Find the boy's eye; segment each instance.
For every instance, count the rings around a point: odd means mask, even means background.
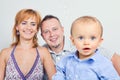
[[[82,40],[83,38],[83,36],[80,36],[79,39]]]
[[[93,36],[92,35],[91,40],[95,40],[97,38]]]

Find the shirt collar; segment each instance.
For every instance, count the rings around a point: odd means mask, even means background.
[[[78,51],[77,50],[73,53],[74,54],[70,56],[72,56],[78,61],[83,62],[84,61],[88,61],[92,62],[96,61],[99,56],[99,53],[97,48],[95,52],[90,58],[83,60],[79,59],[77,55],[78,55]]]

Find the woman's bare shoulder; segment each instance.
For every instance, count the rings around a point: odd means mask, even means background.
[[[43,57],[47,57],[49,54],[50,56],[50,54],[47,48],[42,46],[39,46],[38,48],[39,54]]]
[[[48,53],[48,49],[46,47],[40,46],[39,45],[38,49],[41,54],[42,54],[45,53],[43,54]]]
[[[5,58],[9,57],[10,54],[12,50],[12,47],[8,47],[10,48],[3,48],[0,53],[0,57]]]
[[[45,57],[46,56],[47,56],[49,52],[48,52],[47,48],[46,48],[42,46],[38,46],[37,48],[41,59],[42,61]]]

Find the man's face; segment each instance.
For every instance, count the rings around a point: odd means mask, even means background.
[[[57,19],[51,18],[53,19],[49,19],[45,21],[42,23],[42,27],[41,34],[46,43],[51,47],[56,47],[60,45],[61,44],[62,44],[64,34],[64,30],[60,23]]]

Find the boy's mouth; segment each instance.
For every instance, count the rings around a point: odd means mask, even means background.
[[[83,48],[83,50],[90,50],[90,48]]]

